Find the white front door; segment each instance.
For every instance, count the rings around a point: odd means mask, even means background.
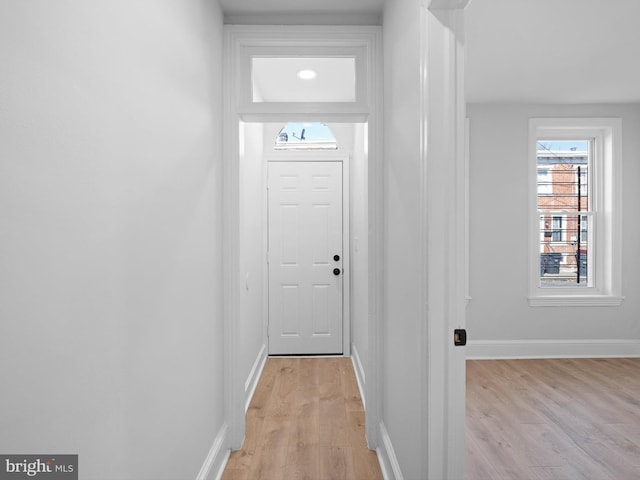
[[[285,161],[273,161],[268,163],[268,176],[269,314],[269,355],[305,354],[341,354],[343,350],[343,197],[342,162],[324,161],[319,162]]]

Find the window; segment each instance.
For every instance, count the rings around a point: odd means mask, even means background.
[[[299,57],[253,57],[251,62],[252,78],[252,100],[257,103],[270,102],[299,103],[356,102],[356,59],[347,57],[322,58],[314,57],[303,58]]]
[[[532,177],[530,192],[531,230],[530,239],[530,286],[529,303],[534,306],[555,305],[619,305],[622,299],[620,295],[620,218],[621,200],[620,119],[532,119],[530,123],[530,158]]]
[[[547,167],[537,167],[537,181],[538,195],[552,195],[552,186],[550,173],[550,169]]]
[[[335,150],[338,148],[336,139],[330,128],[325,123],[298,123],[292,122],[285,125],[280,131],[275,141],[275,150],[301,149],[308,150]]]
[[[537,212],[540,217],[544,234],[540,246],[540,287],[584,287],[589,285],[590,278],[585,267],[581,269],[577,266],[588,254],[586,239],[580,236],[583,214],[589,210],[589,174],[593,151],[591,138],[578,138],[570,140],[552,140],[539,138],[536,142],[536,161],[538,173],[537,198]],[[539,173],[542,169],[546,171],[546,175],[543,179]]]
[[[551,242],[558,243],[564,241],[565,236],[563,226],[563,216],[552,216],[552,229]]]
[[[580,230],[581,231],[579,239],[583,242],[587,242],[588,240],[588,232],[589,216],[585,215],[581,215],[580,220],[581,221]]]

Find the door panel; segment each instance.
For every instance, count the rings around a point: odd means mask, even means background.
[[[343,317],[342,233],[342,162],[269,162],[269,354],[342,354]],[[334,255],[339,255],[340,260],[334,260]]]

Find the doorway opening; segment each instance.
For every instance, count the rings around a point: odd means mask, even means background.
[[[240,274],[243,281],[239,306],[239,327],[242,339],[240,356],[245,371],[252,371],[252,362],[260,364],[257,354],[338,354],[353,357],[362,379],[368,351],[368,180],[368,123],[328,123],[340,146],[337,151],[280,151],[274,149],[273,140],[283,128],[280,122],[240,122],[239,192],[240,196],[239,242]],[[281,327],[285,343],[296,343],[300,338],[293,324],[311,315],[311,321],[320,322],[312,342],[316,340],[319,346],[290,350],[275,346],[274,334]],[[315,275],[317,282],[299,297],[299,282],[287,277],[278,288],[279,275],[292,275],[299,268],[298,255],[314,258],[315,264],[305,267],[308,275]],[[304,212],[295,206],[300,203],[293,197],[299,193],[297,181],[305,176],[297,170],[301,167],[313,169],[307,173],[307,180],[315,182]],[[325,201],[331,187],[329,169],[340,174],[339,212]],[[340,317],[340,332],[323,323],[331,310]],[[325,232],[331,222],[340,232]],[[338,306],[327,304],[328,300],[340,302]],[[325,341],[333,341],[332,347],[324,347]],[[309,234],[310,227],[320,230]],[[302,227],[303,231],[291,230]]]
[[[342,206],[349,218],[341,252],[331,252],[329,263],[339,254],[340,270],[344,294],[349,297],[343,304],[342,355],[352,357],[366,410],[367,442],[375,449],[379,414],[379,340],[377,324],[382,301],[380,275],[382,209],[381,196],[374,193],[381,191],[382,125],[377,105],[381,105],[380,29],[376,27],[331,28],[328,36],[326,28],[287,28],[226,26],[227,53],[224,162],[224,197],[225,303],[225,400],[229,448],[240,449],[245,430],[245,412],[269,353],[268,330],[268,203],[268,161],[324,161],[320,156],[342,162],[343,184],[348,186],[348,197]],[[324,122],[335,134],[338,150],[276,150],[273,142],[287,122]],[[337,63],[351,72],[353,82],[331,73],[335,62],[325,59],[347,59]],[[260,71],[277,74],[274,82],[255,77]],[[335,92],[327,95],[319,94],[322,81]],[[268,68],[269,62],[274,59],[288,68]],[[292,83],[298,84],[305,95],[293,95]],[[315,79],[310,84],[305,70],[315,70]],[[296,79],[285,75],[291,65]],[[303,68],[295,62],[306,62]]]

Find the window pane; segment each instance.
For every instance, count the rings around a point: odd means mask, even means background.
[[[549,168],[545,167],[544,168],[538,167],[537,172],[537,187],[538,195],[551,195],[552,191],[551,172]]]
[[[316,57],[301,58],[254,57],[251,62],[252,70],[252,84],[253,102],[283,102],[287,103],[328,102],[356,102],[356,59],[352,57],[320,58]]]
[[[591,140],[538,140],[537,145],[537,205],[540,216],[540,287],[583,287],[590,286],[588,267],[588,247],[593,215],[589,210],[590,206],[589,172],[591,153]]]
[[[276,139],[274,148],[277,150],[296,149],[321,150],[335,150],[338,148],[336,139],[330,128],[325,123],[304,123],[290,122],[281,129]]]
[[[565,236],[563,229],[563,216],[552,216],[552,242],[561,242]]]
[[[589,287],[591,282],[589,268],[589,248],[590,238],[589,234],[592,230],[593,218],[591,214],[546,215],[540,214],[540,287]]]
[[[586,140],[578,141],[552,141],[538,140],[537,145],[537,167],[538,211],[584,211],[589,210],[589,175],[590,141]]]

